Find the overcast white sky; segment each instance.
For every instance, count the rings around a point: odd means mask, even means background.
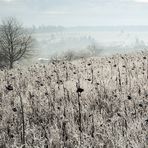
[[[38,26],[43,24],[46,25],[52,25],[75,26],[86,26],[113,25],[148,25],[148,0],[0,0],[0,19],[11,16],[15,16],[17,18],[26,25],[28,26],[32,26],[34,24]]]

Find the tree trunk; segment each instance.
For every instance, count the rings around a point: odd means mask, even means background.
[[[11,61],[10,60],[9,69],[12,69],[13,67],[13,62]]]

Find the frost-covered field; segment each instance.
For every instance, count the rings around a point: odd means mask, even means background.
[[[0,71],[0,148],[18,148],[22,147],[31,148],[111,148],[148,148],[148,53],[143,52],[125,55],[117,55],[109,57],[82,59],[70,62],[51,63],[48,65],[37,65],[27,68],[18,68],[10,71],[6,70]]]

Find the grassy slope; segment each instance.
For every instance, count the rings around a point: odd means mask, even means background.
[[[36,148],[45,146],[51,148],[55,146],[58,148],[61,147],[76,147],[115,148],[146,148],[148,145],[147,140],[148,142],[148,116],[147,118],[148,110],[148,57],[147,53],[142,52],[129,55],[117,55],[110,57],[83,59],[71,62],[52,63],[47,66],[37,65],[27,68],[22,68],[9,71],[0,71],[0,144],[8,148],[16,146],[19,147],[23,144],[23,138],[21,138],[23,121],[22,115],[24,114],[25,128],[25,142],[27,148]],[[81,93],[77,93],[77,89],[79,92],[79,87],[85,90]],[[9,85],[13,86],[13,90],[8,90]],[[20,101],[21,97],[23,102],[23,109],[20,102]],[[25,113],[22,114],[22,108]]]

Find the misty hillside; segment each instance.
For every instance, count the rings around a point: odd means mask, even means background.
[[[87,46],[95,45],[97,49],[101,49],[102,51],[102,55],[111,55],[117,53],[125,53],[129,52],[142,50],[147,49],[148,45],[148,27],[146,26],[109,26],[87,27],[86,26],[80,27],[73,27],[51,26],[45,26],[35,27],[34,25],[34,28],[30,28],[30,32],[33,32],[33,36],[36,40],[37,42],[36,47],[39,54],[37,56],[44,58],[47,58],[52,55],[56,53],[60,53],[64,52],[68,50],[73,50],[77,51],[82,50],[87,50]]]
[[[22,67],[10,70],[1,70],[0,73],[0,148],[18,148],[22,147],[31,148],[109,148],[144,148],[148,147],[148,65],[148,52],[141,52],[137,53],[121,55],[117,54],[113,56],[107,57],[84,58],[79,60],[69,62],[67,61],[62,61],[58,63],[54,62],[50,63],[46,66],[37,64],[26,68]]]

